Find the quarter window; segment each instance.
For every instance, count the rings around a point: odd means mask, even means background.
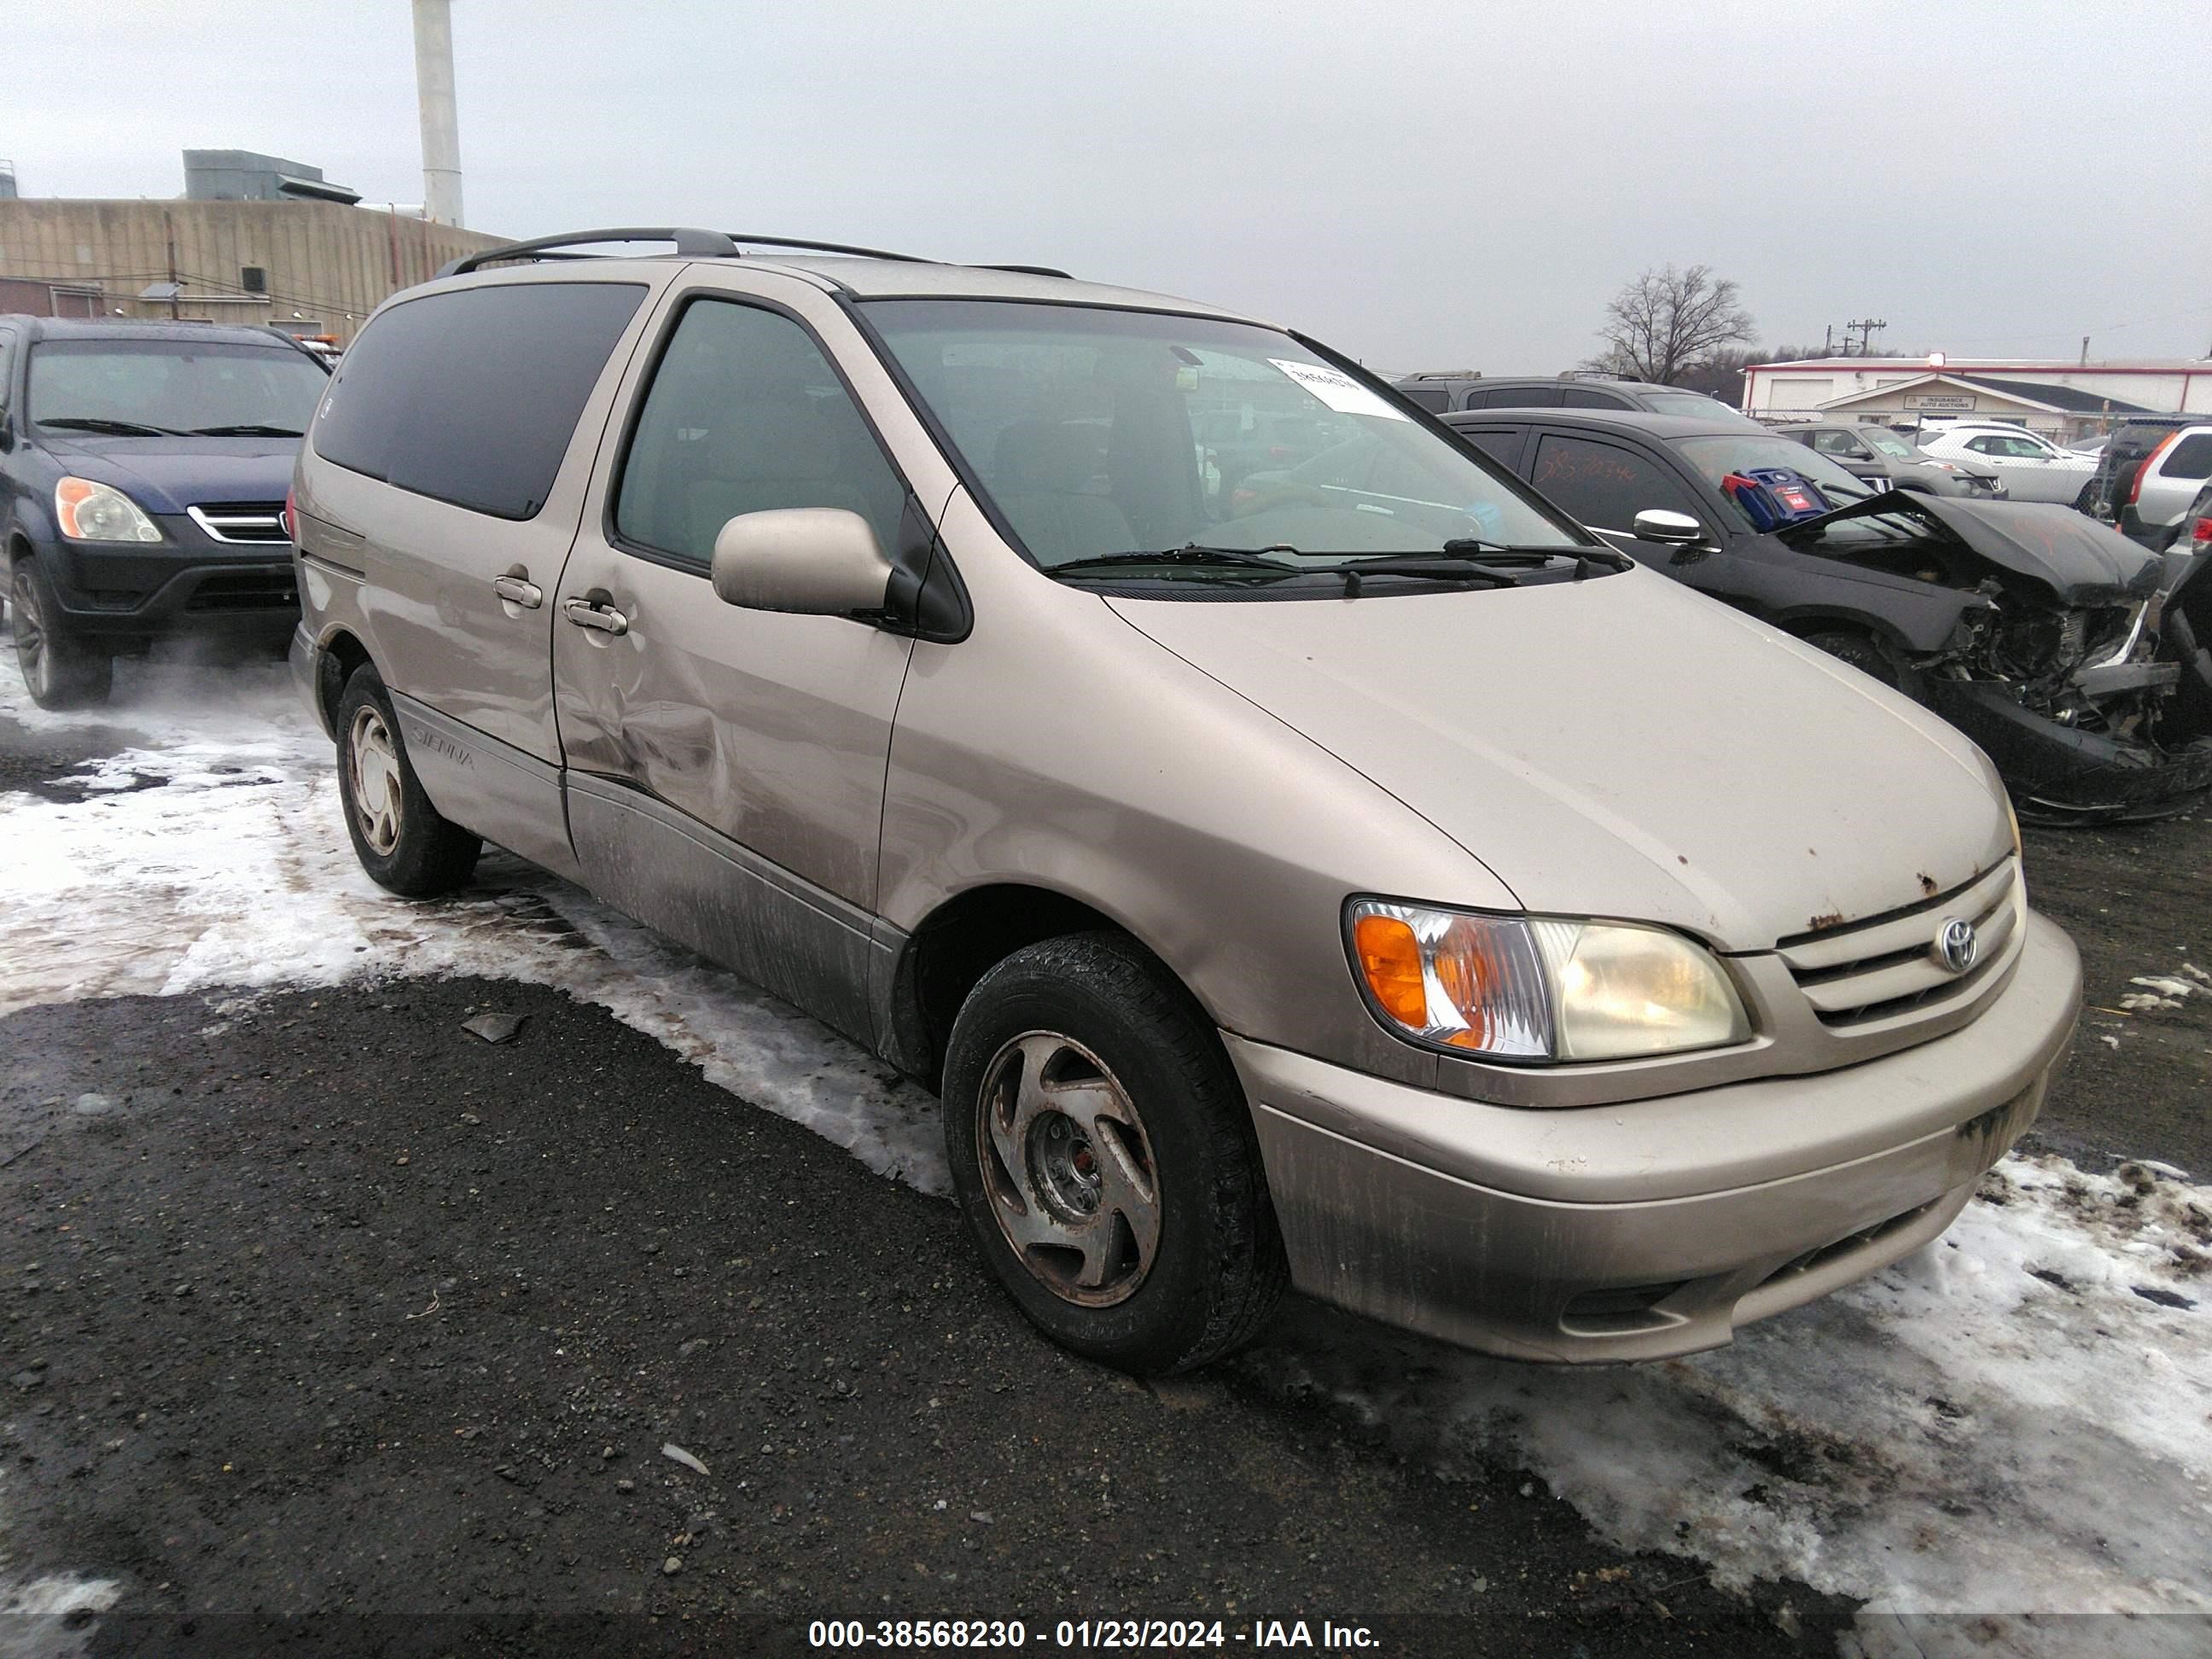
[[[1562,389],[1559,398],[1563,406],[1571,407],[1618,410],[1631,407],[1626,399],[1610,393],[1583,388],[1572,386]]]
[[[341,361],[313,426],[313,447],[325,459],[404,489],[510,520],[530,519],[544,506],[583,409],[614,348],[647,293],[642,285],[564,282],[452,289],[399,304],[377,316]]]
[[[1656,508],[1695,514],[1694,506],[1680,483],[1644,456],[1616,446],[1558,434],[1544,434],[1539,441],[1531,483],[1587,527],[1630,535],[1637,513]]]
[[[1419,387],[1401,386],[1396,388],[1402,396],[1424,409],[1434,412],[1443,412],[1449,408],[1449,394],[1448,390],[1437,387]]]
[[[907,491],[843,385],[808,332],[787,316],[743,304],[702,299],[685,310],[656,370],[624,462],[614,516],[617,535],[629,544],[705,569],[723,524],[738,514],[781,508],[830,507],[855,511],[868,520],[884,550],[895,550]]]
[[[2202,479],[2212,475],[2212,434],[2200,433],[2184,438],[2166,454],[2160,467],[2160,477],[2190,480]]]

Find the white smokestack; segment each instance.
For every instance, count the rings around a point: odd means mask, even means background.
[[[459,227],[464,223],[462,189],[452,40],[450,0],[412,0],[424,184],[424,214],[430,220]]]

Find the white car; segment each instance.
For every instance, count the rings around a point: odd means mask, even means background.
[[[2008,497],[2014,501],[2074,503],[2097,468],[2094,457],[2059,447],[2027,429],[2008,422],[1958,422],[1923,434],[1920,447],[1929,456],[1981,461],[1998,469],[2006,482]]]

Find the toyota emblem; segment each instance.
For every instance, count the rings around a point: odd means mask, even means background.
[[[1973,967],[1978,957],[1978,938],[1972,922],[1958,918],[1949,918],[1943,922],[1936,939],[1934,953],[1937,960],[1954,975],[1963,975]]]

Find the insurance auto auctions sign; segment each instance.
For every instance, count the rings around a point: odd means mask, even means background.
[[[1905,393],[1903,398],[1904,406],[1908,409],[1946,410],[1972,410],[1976,405],[1976,397],[1972,394],[1948,393]]]

